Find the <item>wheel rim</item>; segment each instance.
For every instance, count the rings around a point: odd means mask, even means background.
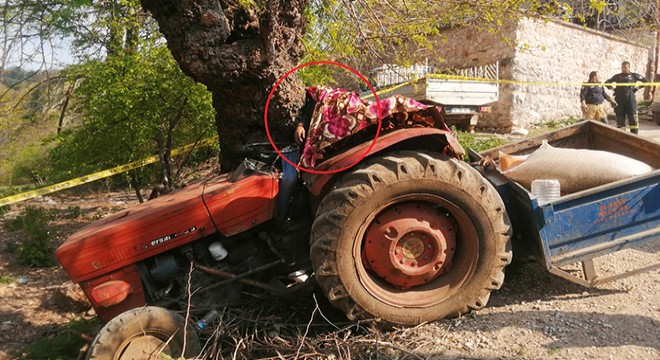
[[[362,257],[364,266],[374,272],[381,278],[394,286],[404,290],[412,287],[421,285],[436,278],[450,270],[455,249],[455,223],[452,218],[438,213],[438,209],[425,202],[411,202],[389,207],[378,214],[366,231]]]
[[[354,249],[354,254],[357,274],[363,287],[373,296],[382,302],[395,307],[428,307],[439,303],[456,294],[473,273],[479,257],[479,245],[476,228],[470,218],[457,204],[434,194],[402,196],[375,210],[360,230]]]
[[[145,330],[145,332],[132,337],[123,342],[116,353],[115,359],[120,360],[137,359],[142,360],[157,359],[161,359],[160,353],[177,356],[181,354],[174,354],[176,347],[173,343],[176,339],[170,339],[172,334],[151,330]]]

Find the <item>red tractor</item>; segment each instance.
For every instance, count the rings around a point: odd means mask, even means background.
[[[299,182],[295,169],[278,157],[269,144],[247,146],[247,159],[235,171],[120,212],[91,224],[69,238],[55,253],[73,281],[79,283],[105,325],[89,348],[88,359],[148,358],[153,350],[179,356],[195,356],[201,348],[193,325],[184,326],[186,314],[203,329],[217,308],[239,302],[245,293],[290,294],[317,282],[333,305],[345,312],[349,319],[375,318],[390,323],[411,325],[461,314],[485,306],[491,291],[501,287],[504,277],[503,269],[511,261],[509,220],[502,200],[491,184],[468,164],[460,160],[463,150],[448,131],[432,127],[402,127],[385,130],[366,157],[349,170],[332,174],[301,174]],[[344,151],[339,150],[316,167],[321,171],[340,169],[358,161],[370,146],[373,138],[364,138]]]

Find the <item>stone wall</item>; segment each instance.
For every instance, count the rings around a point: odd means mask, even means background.
[[[477,30],[471,27],[447,30],[443,30],[441,36],[434,40],[435,46],[424,55],[431,64],[439,68],[466,68],[474,66],[484,65],[511,58],[515,55],[516,49],[513,41],[507,42],[507,38],[515,34],[516,26],[515,22],[504,25],[498,32],[490,32],[486,30]]]
[[[515,40],[516,23],[507,23],[498,31],[491,32],[484,30],[476,30],[472,28],[464,28],[445,30],[437,40],[433,51],[427,54],[429,61],[435,60],[434,65],[439,68],[463,68],[491,64],[499,61],[499,75],[501,79],[513,79],[513,60],[516,53]],[[506,86],[500,85],[500,100],[492,105],[492,113],[481,116],[479,126],[491,131],[507,132],[511,130],[511,111],[513,104],[513,98],[511,92],[506,90]]]
[[[411,59],[427,59],[429,64],[440,69],[466,68],[499,62],[499,75],[502,80],[535,84],[500,84],[500,99],[492,105],[492,112],[480,117],[478,128],[485,131],[507,133],[515,127],[525,128],[537,123],[574,117],[581,117],[579,97],[580,83],[588,81],[588,72],[599,70],[601,82],[620,72],[621,61],[630,61],[632,71],[647,76],[649,59],[653,56],[653,35],[648,45],[642,45],[614,36],[558,20],[545,22],[531,19],[523,19],[502,26],[494,31],[465,28],[445,30],[432,42],[436,45],[429,49],[419,48],[411,51]],[[342,85],[352,88],[362,84],[349,74],[354,82],[352,86]],[[362,64],[363,70],[367,71],[375,66]],[[644,91],[638,91],[637,96],[642,99]],[[558,83],[571,83],[574,85],[554,85]],[[606,102],[607,111],[614,112]]]
[[[544,22],[527,19],[518,22],[516,33],[517,45],[513,68],[512,79],[523,82],[572,83],[587,82],[589,71],[598,70],[603,82],[620,71],[621,61],[630,61],[632,71],[645,75],[649,54],[649,48],[629,42],[625,40],[568,23],[558,21]],[[548,85],[517,85],[507,86],[503,92],[510,92],[513,100],[510,114],[512,125],[522,127],[535,123],[572,116],[581,117],[579,105],[579,86],[556,86]],[[637,96],[641,99],[643,92],[639,91]],[[612,111],[607,103],[607,111]]]
[[[619,72],[621,61],[630,61],[632,71],[645,75],[649,54],[649,48],[603,33],[560,21],[545,22],[528,19],[523,19],[516,23],[506,25],[494,33],[476,31],[470,28],[466,28],[444,31],[433,54],[443,62],[439,67],[462,68],[500,61],[500,78],[506,80],[547,83],[530,85],[500,84],[500,100],[493,105],[493,113],[482,115],[478,127],[487,131],[508,132],[514,127],[527,127],[538,122],[581,116],[579,101],[579,86],[556,86],[548,83],[576,83],[586,82],[590,71],[598,70],[602,81]],[[642,97],[642,90],[637,95]]]

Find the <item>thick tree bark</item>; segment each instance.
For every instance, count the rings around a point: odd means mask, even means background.
[[[279,77],[294,67],[302,52],[301,40],[306,26],[303,12],[309,0],[271,0],[255,1],[258,5],[248,8],[241,6],[237,0],[141,0],[144,7],[156,19],[174,57],[183,71],[197,81],[206,85],[213,94],[213,101],[216,112],[216,123],[220,140],[222,170],[227,171],[240,161],[238,154],[241,145],[249,142],[267,141],[263,123],[263,112],[268,94]],[[304,100],[304,89],[300,79],[291,75],[279,88],[271,102],[269,110],[269,127],[272,134],[280,141],[291,141],[295,119]]]

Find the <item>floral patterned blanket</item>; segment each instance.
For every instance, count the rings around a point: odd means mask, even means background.
[[[335,89],[321,86],[306,88],[308,92],[316,102],[315,107],[309,127],[307,139],[304,145],[300,165],[307,168],[312,168],[325,159],[325,149],[340,140],[378,123],[378,103],[360,99],[357,93],[339,88]],[[398,95],[396,95],[379,101],[382,120],[382,130],[405,126],[415,126],[438,127],[449,130],[441,119],[437,118],[437,112],[428,111],[431,107],[414,100]]]

